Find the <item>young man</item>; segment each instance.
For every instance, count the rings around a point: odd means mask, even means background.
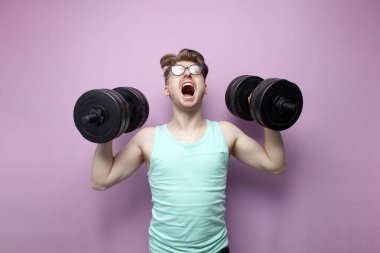
[[[239,128],[232,124],[224,121],[218,122],[207,120],[202,117],[202,101],[207,92],[205,81],[208,71],[208,67],[205,63],[202,55],[194,50],[182,49],[178,55],[168,54],[161,58],[161,66],[164,70],[165,81],[164,94],[172,100],[173,117],[167,124],[155,127],[142,128],[114,158],[112,150],[112,142],[98,145],[93,159],[92,188],[99,190],[104,190],[126,179],[145,162],[147,168],[153,203],[152,218],[149,230],[150,238],[150,249],[152,253],[184,252],[191,253],[197,252],[210,253],[229,252],[226,226],[224,218],[225,210],[225,195],[227,167],[230,154],[248,166],[277,174],[285,171],[285,163],[284,146],[280,133],[264,128],[265,141],[263,146],[242,132]]]

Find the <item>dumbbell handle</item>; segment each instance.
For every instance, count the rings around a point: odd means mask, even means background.
[[[93,114],[86,115],[82,118],[82,122],[85,124],[87,123],[91,123],[97,121],[99,117],[98,116],[98,115],[93,113]]]
[[[284,97],[280,97],[276,99],[275,105],[277,109],[280,114],[289,113],[289,112],[292,113],[296,112],[298,108],[298,106],[297,104],[292,102],[291,100]]]
[[[84,123],[84,124],[97,122],[98,124],[102,124],[104,121],[104,117],[102,115],[102,110],[98,109],[90,109],[89,114],[86,115],[82,117],[82,123]]]

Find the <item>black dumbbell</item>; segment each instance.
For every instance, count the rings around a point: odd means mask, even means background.
[[[297,85],[285,79],[272,78],[264,80],[259,76],[242,75],[232,80],[226,91],[225,100],[228,110],[234,115],[245,120],[251,121],[254,120],[263,126],[278,131],[282,131],[292,126],[298,119],[301,113],[303,105],[303,99],[301,91]]]
[[[129,132],[141,127],[147,120],[149,113],[149,105],[145,96],[138,89],[130,87],[119,87],[112,90],[110,89],[96,89],[88,91],[81,95],[77,101],[74,108],[74,119],[75,125],[83,137],[88,140],[95,143],[104,143],[119,137],[121,134]]]

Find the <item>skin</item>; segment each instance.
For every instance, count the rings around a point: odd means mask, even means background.
[[[187,68],[185,73],[180,76],[176,76],[171,73],[164,87],[164,95],[170,98],[172,103],[173,115],[167,126],[173,137],[180,141],[193,142],[202,138],[206,130],[206,122],[202,115],[202,102],[205,95],[207,95],[207,86],[202,75],[191,75]],[[147,168],[149,171],[150,163],[150,157],[153,145],[155,129],[154,127],[145,127],[138,131],[121,151],[114,156],[112,148],[112,141],[102,144],[97,144],[93,159],[92,172],[92,187],[97,190],[105,190],[126,179],[131,175],[145,162]],[[280,132],[264,128],[264,144],[262,145],[247,135],[232,123],[225,121],[220,121],[219,124],[227,143],[230,154],[246,165],[252,168],[259,169],[272,174],[279,174],[285,172],[285,154],[283,141]],[[194,92],[194,96],[182,95],[182,88],[185,84],[193,86]],[[177,64],[187,67],[195,63],[186,61],[180,61]]]

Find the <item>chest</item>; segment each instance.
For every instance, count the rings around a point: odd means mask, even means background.
[[[150,166],[149,176],[151,183],[161,185],[176,185],[180,187],[184,186],[196,189],[218,185],[222,186],[224,185],[227,172],[228,162],[227,153],[221,150],[217,151],[202,152],[192,153],[182,152],[178,151],[171,154],[156,156],[152,157]]]

